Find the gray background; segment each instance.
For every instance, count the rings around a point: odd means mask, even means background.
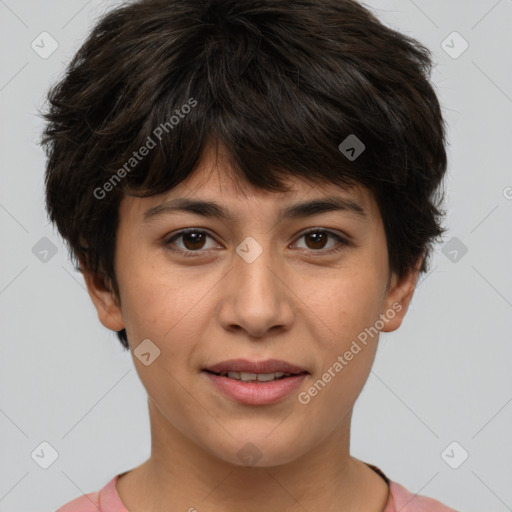
[[[512,175],[511,164],[512,104],[512,0],[451,1],[373,0],[366,3],[387,24],[420,40],[432,50],[436,64],[433,77],[449,127],[449,177],[446,183],[449,232],[437,250],[429,274],[420,283],[405,321],[399,331],[382,335],[376,363],[354,411],[352,454],[379,466],[393,479],[411,490],[437,498],[458,510],[496,512],[512,510],[512,348],[510,331],[512,308],[512,230]],[[1,316],[0,391],[0,511],[50,511],[83,493],[98,490],[118,473],[138,465],[149,456],[150,442],[145,391],[139,382],[130,355],[123,352],[116,338],[99,323],[80,274],[73,269],[61,240],[47,220],[43,201],[44,154],[37,144],[42,124],[37,114],[49,85],[57,80],[97,17],[116,2],[72,0],[47,2],[0,0],[1,68],[0,88],[1,122],[0,257],[0,312]],[[39,44],[45,30],[59,43],[56,51],[45,59],[30,47],[33,40]],[[40,467],[51,453],[43,445],[44,457],[30,456],[46,440],[59,454],[48,470]],[[44,258],[37,243],[46,236],[58,250]],[[462,55],[463,41],[451,35],[456,30],[470,45]],[[47,38],[44,51],[52,49]]]

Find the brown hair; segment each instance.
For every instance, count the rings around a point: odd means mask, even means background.
[[[228,149],[233,167],[255,186],[270,191],[285,191],[281,177],[293,176],[315,183],[362,184],[372,191],[380,208],[386,233],[391,271],[402,277],[423,256],[421,271],[425,272],[432,243],[443,234],[440,186],[446,170],[445,128],[438,99],[429,81],[432,64],[430,51],[415,40],[383,25],[370,11],[354,0],[142,0],[116,8],[101,18],[70,63],[62,80],[50,89],[42,142],[48,158],[45,178],[47,211],[68,245],[71,259],[104,279],[119,300],[119,292],[113,267],[119,203],[124,194],[145,197],[170,190],[191,175],[208,140],[220,141]],[[366,147],[357,158],[349,158],[338,147],[349,135],[355,135]],[[129,348],[124,329],[116,334],[124,347]]]

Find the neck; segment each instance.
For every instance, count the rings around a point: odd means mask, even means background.
[[[168,422],[150,400],[149,405],[152,445],[151,456],[146,462],[119,478],[117,485],[119,496],[130,512],[151,512],[165,509],[170,510],[223,512],[237,508],[248,512],[271,511],[302,512],[306,510],[322,510],[328,512],[353,512],[364,509],[370,512],[382,512],[387,501],[388,489],[384,480],[366,465],[349,455],[350,431],[350,417],[327,439],[322,440],[315,449],[288,463],[269,467],[250,467],[233,464],[220,459],[197,445]]]

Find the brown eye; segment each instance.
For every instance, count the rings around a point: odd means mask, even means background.
[[[206,247],[208,238],[214,240],[212,236],[206,231],[197,229],[189,229],[180,231],[172,236],[164,242],[165,247],[169,250],[180,254],[184,256],[200,256],[215,247]],[[327,255],[340,251],[346,247],[352,245],[349,241],[335,233],[321,229],[313,229],[303,234],[298,238],[306,241],[306,247],[300,248],[318,256]],[[328,240],[332,238],[335,242],[328,247]]]
[[[186,256],[193,256],[198,255],[213,247],[205,247],[208,238],[213,239],[210,234],[205,231],[196,229],[190,229],[181,231],[165,241],[164,244],[168,250],[181,253]],[[174,242],[181,240],[181,244]]]
[[[304,249],[320,253],[319,256],[339,251],[351,245],[349,241],[335,233],[326,230],[318,229],[314,229],[300,235],[299,240],[304,238],[306,247]],[[338,241],[330,246],[327,246],[329,238]]]
[[[200,232],[192,232],[186,233],[181,235],[184,245],[187,249],[192,250],[202,249],[204,244],[206,235]]]
[[[323,249],[329,237],[325,232],[311,232],[305,235],[305,239],[312,242],[308,244],[308,248],[315,249]]]

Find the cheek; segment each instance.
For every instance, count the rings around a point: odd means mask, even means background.
[[[383,277],[374,269],[370,267],[352,272],[348,271],[325,280],[325,285],[312,296],[310,295],[310,302],[317,315],[328,329],[331,335],[326,338],[329,342],[330,347],[329,354],[332,350],[340,351],[355,338],[366,328],[374,324],[378,318],[383,304]]]
[[[326,414],[338,421],[342,412],[350,409],[365,384],[375,357],[378,341],[378,333],[375,329],[375,324],[381,311],[383,278],[378,269],[369,266],[364,270],[351,273],[347,271],[344,275],[329,280],[322,293],[318,293],[314,299],[316,314],[327,328],[325,332],[329,334],[317,337],[317,351],[322,354],[322,367],[319,371],[317,385],[316,406],[323,408]]]
[[[208,321],[207,306],[208,291],[216,284],[211,278],[202,278],[196,275],[188,274],[161,264],[148,265],[147,260],[145,264],[127,266],[124,270],[124,283],[122,299],[122,311],[127,330],[135,346],[144,339],[148,338],[155,342],[165,358],[174,361],[178,358],[183,358],[193,347],[203,324]]]
[[[332,289],[331,300],[326,300],[324,310],[325,322],[329,329],[329,335],[317,338],[317,350],[321,357],[322,366],[311,381],[310,386],[306,391],[311,401],[312,408],[316,410],[315,414],[322,418],[323,424],[332,426],[341,424],[352,408],[367,380],[375,357],[378,343],[378,333],[372,330],[379,313],[378,303],[375,299],[376,291],[369,285],[366,294],[362,293],[357,295],[351,293],[349,287]],[[356,287],[359,293],[362,287]]]

